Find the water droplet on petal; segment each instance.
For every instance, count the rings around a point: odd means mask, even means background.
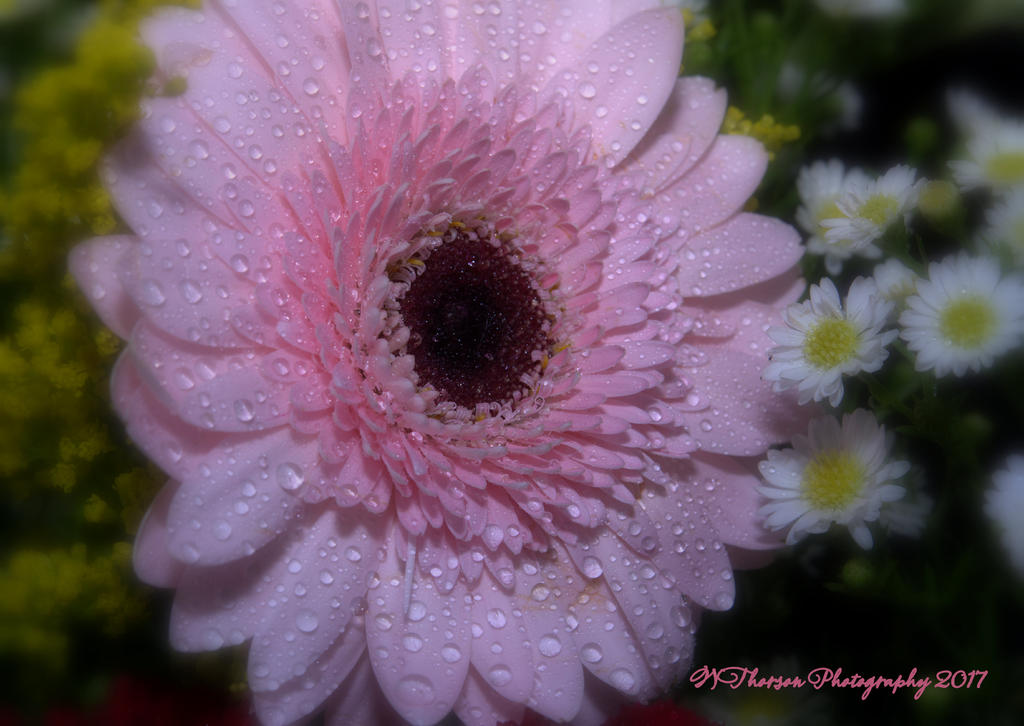
[[[462,657],[462,652],[456,645],[449,643],[442,647],[440,652],[443,659],[449,663],[457,663]]]
[[[436,699],[433,683],[423,675],[408,675],[399,680],[397,690],[399,698],[403,701],[414,706],[426,706],[432,704]]]
[[[163,305],[167,299],[161,283],[151,278],[148,278],[141,281],[141,292],[142,302],[148,305],[156,307]]]
[[[541,653],[548,657],[553,657],[559,654],[562,649],[562,645],[559,639],[553,635],[549,634],[542,637],[538,644],[538,648]]]
[[[635,688],[636,682],[635,676],[629,671],[624,668],[619,668],[614,670],[610,673],[609,677],[613,685],[621,691],[629,693]]]
[[[218,520],[214,523],[213,532],[215,537],[221,541],[225,541],[230,538],[232,531],[230,524],[224,520]]]
[[[596,643],[588,643],[580,648],[580,655],[583,660],[589,663],[599,663],[603,658],[603,651]]]
[[[603,567],[601,562],[595,557],[591,556],[587,556],[583,559],[582,566],[584,575],[590,579],[595,579],[599,577],[603,574]]]
[[[494,685],[500,687],[506,685],[512,681],[512,674],[509,668],[503,665],[498,665],[491,668],[488,673],[488,680]]]
[[[425,617],[427,609],[424,603],[418,600],[414,600],[410,603],[407,616],[410,621],[417,622],[421,620]]]
[[[305,633],[311,633],[317,629],[318,625],[318,619],[315,613],[310,610],[301,610],[296,617],[296,627],[301,631]]]
[[[244,399],[240,399],[235,401],[233,405],[235,414],[239,421],[246,423],[253,421],[255,414],[253,406],[250,401]]]
[[[506,625],[507,619],[503,610],[497,608],[493,608],[488,611],[486,616],[489,624],[494,628],[498,629],[502,628]]]
[[[286,462],[279,465],[276,470],[277,481],[280,486],[287,491],[293,491],[299,488],[304,482],[304,475],[300,466],[290,462]]]

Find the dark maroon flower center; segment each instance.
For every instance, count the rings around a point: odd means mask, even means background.
[[[550,350],[545,312],[531,276],[513,257],[504,244],[460,233],[423,258],[423,267],[399,302],[402,318],[410,333],[407,350],[415,359],[415,369],[421,385],[430,384],[441,393],[442,398],[470,409],[481,403],[501,403],[511,400],[528,389],[530,376],[541,368],[533,353]]]

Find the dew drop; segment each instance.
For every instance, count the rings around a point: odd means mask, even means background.
[[[592,556],[587,556],[583,559],[582,566],[583,572],[586,577],[590,579],[595,579],[599,577],[603,574],[603,567],[601,561]]]
[[[421,637],[413,633],[407,633],[402,639],[403,647],[408,651],[413,653],[418,652],[423,648],[424,642]]]
[[[631,672],[624,668],[619,668],[614,670],[609,674],[609,678],[614,686],[620,690],[629,693],[635,688],[636,682],[635,676]]]
[[[599,663],[603,658],[603,651],[596,643],[588,643],[580,648],[580,655],[583,660],[589,663]]]
[[[537,602],[543,602],[550,596],[550,589],[542,583],[539,583],[532,588],[531,593],[532,599]]]
[[[225,541],[230,538],[232,531],[230,524],[224,520],[218,520],[214,523],[213,530],[214,536],[221,541]]]
[[[299,612],[296,617],[296,627],[302,632],[307,633],[311,633],[317,629],[319,623],[316,614],[310,610],[304,609]]]
[[[277,481],[280,486],[287,491],[293,491],[299,488],[304,482],[304,475],[300,466],[290,462],[286,462],[279,465],[276,470]]]
[[[182,390],[191,390],[195,385],[195,380],[190,371],[183,367],[176,369],[173,378],[178,387]]]
[[[460,649],[454,644],[449,643],[442,647],[440,653],[443,659],[448,663],[456,663],[463,657]]]
[[[593,83],[583,82],[578,85],[577,90],[580,96],[586,99],[591,99],[595,97],[597,93],[597,90]]]
[[[410,603],[407,616],[410,621],[417,622],[423,619],[426,615],[427,609],[424,603],[417,600],[415,600]]]
[[[562,649],[562,645],[559,639],[553,635],[549,634],[542,637],[538,644],[538,649],[544,656],[553,657],[559,654]]]
[[[486,616],[489,624],[494,628],[499,629],[504,627],[507,622],[506,613],[502,610],[497,608],[493,608],[488,611]]]
[[[426,677],[422,675],[407,675],[398,682],[398,697],[407,704],[415,706],[426,706],[432,704],[436,699],[433,683]]]
[[[325,569],[320,572],[319,578],[320,582],[325,585],[331,585],[334,581],[334,576],[330,571]]]
[[[208,649],[213,650],[221,648],[224,644],[224,639],[222,635],[217,629],[209,628],[203,633],[203,640],[204,644]]]
[[[157,281],[151,278],[148,278],[141,281],[141,292],[142,300],[145,304],[156,307],[163,305],[166,301],[166,297],[162,285]]]
[[[239,399],[234,402],[233,406],[235,414],[239,421],[244,423],[248,423],[254,420],[255,416],[254,408],[252,403],[245,399]]]
[[[185,300],[191,304],[195,304],[199,302],[203,299],[203,293],[198,283],[190,279],[183,279],[179,285],[179,289]]]
[[[496,686],[501,687],[511,682],[512,678],[512,674],[509,668],[503,665],[496,665],[489,670],[488,674],[488,678],[491,683]]]
[[[236,254],[230,258],[230,265],[238,274],[244,274],[248,272],[249,268],[249,263],[247,257],[240,254]]]

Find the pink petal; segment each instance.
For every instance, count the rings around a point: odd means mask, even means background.
[[[459,77],[452,72],[451,61],[454,46],[447,45],[455,29],[440,11],[441,2],[429,2],[410,4],[402,0],[377,0],[377,14],[382,43],[381,48],[387,59],[387,64],[391,78],[402,79],[407,73],[414,72],[423,83],[427,78],[441,85],[446,78]]]
[[[507,722],[520,723],[525,711],[523,704],[507,700],[490,687],[475,668],[471,668],[459,699],[455,703],[454,710],[465,726],[492,726],[497,723]]]
[[[678,78],[671,95],[648,133],[623,163],[623,171],[640,171],[646,176],[646,189],[657,192],[683,175],[698,162],[716,138],[726,111],[727,99],[725,91],[717,88],[710,79],[695,77]]]
[[[274,586],[262,582],[262,575],[273,567],[288,542],[281,540],[274,545],[236,562],[208,567],[186,567],[178,586],[170,616],[170,642],[175,649],[188,652],[198,652],[218,649],[227,645],[239,645],[258,632],[263,615],[262,608],[256,607],[260,595],[270,596]],[[264,588],[269,588],[271,593],[264,593]]]
[[[607,685],[590,673],[586,671],[584,693],[579,712],[569,723],[573,726],[600,726],[617,713],[627,700],[620,692]]]
[[[316,659],[301,676],[296,676],[276,690],[254,693],[252,699],[254,709],[261,723],[267,726],[282,726],[293,723],[317,710],[345,681],[365,651],[365,636],[361,625],[350,624],[327,650]]]
[[[698,163],[681,178],[670,184],[657,194],[653,201],[653,214],[665,234],[678,227],[682,239],[707,231],[739,211],[759,185],[767,165],[767,155],[760,143],[750,137],[740,136],[719,136]]]
[[[679,268],[680,288],[684,295],[700,297],[728,292],[768,280],[786,272],[798,262],[803,252],[799,236],[792,227],[773,218],[742,212],[720,226],[687,241],[683,249],[683,260]]]
[[[664,489],[651,487],[645,491],[642,503],[648,515],[658,524],[657,533],[661,546],[652,550],[650,557],[656,566],[670,577],[678,590],[698,604],[709,609],[722,610],[730,608],[735,600],[735,586],[727,553],[714,528],[713,522],[690,495],[690,487],[677,482],[686,481],[685,462],[665,469],[671,483]],[[683,608],[678,612],[671,613],[680,621],[693,619],[687,608]]]
[[[753,461],[746,461],[704,453],[693,455],[690,460],[693,470],[692,479],[694,496],[703,503],[716,531],[723,542],[739,547],[756,550],[778,548],[783,544],[781,535],[766,528],[757,513],[764,500],[756,488],[764,483],[756,473],[756,466]]]
[[[146,239],[120,260],[122,283],[146,318],[162,330],[180,339],[206,346],[237,348],[250,346],[249,341],[238,335],[232,324],[232,308],[252,305],[254,299],[252,287],[246,284],[206,247],[179,239]]]
[[[638,647],[659,688],[665,689],[678,678],[689,664],[693,646],[692,620],[680,593],[648,559],[630,552],[618,537],[605,533],[577,551],[570,550],[578,567],[587,574],[597,568],[603,570],[603,578],[611,590],[623,613],[627,616]],[[623,683],[626,677],[619,675]]]
[[[106,326],[123,339],[127,339],[139,317],[139,311],[119,280],[116,273],[119,259],[139,242],[136,238],[129,236],[112,236],[94,239],[76,246],[71,252],[69,259],[69,268],[77,283]]]
[[[351,89],[348,103],[349,117],[357,118],[374,107],[372,95],[387,86],[389,79],[386,63],[387,59],[380,44],[380,34],[378,23],[377,3],[345,3],[332,3],[340,17],[340,26],[344,34],[344,46],[348,51],[348,64],[351,69],[350,78],[357,81]]]
[[[156,162],[161,160],[157,149],[143,134],[136,133],[117,144],[103,165],[103,177],[117,211],[136,235],[142,238],[183,238],[193,241],[205,239],[207,226],[227,226],[225,220],[230,218],[230,211],[226,206],[213,202],[218,198],[222,184],[220,175],[202,177],[205,181],[216,180],[209,192],[215,196],[202,196],[204,190],[191,188],[188,184],[188,179],[174,178],[172,165],[163,170]]]
[[[485,570],[474,590],[476,597],[473,604],[472,619],[474,626],[474,638],[472,642],[472,663],[487,684],[503,697],[515,703],[524,703],[532,691],[534,674],[531,650],[522,614],[510,592],[504,589]]]
[[[353,726],[357,724],[364,724],[376,726],[406,726],[406,722],[397,714],[381,691],[368,657],[363,657],[329,700],[326,712],[326,726]]]
[[[302,501],[284,488],[294,489],[299,484],[314,485],[320,473],[315,439],[303,441],[286,427],[257,437],[235,437],[225,443],[205,462],[207,475],[203,477],[204,465],[200,465],[200,478],[185,481],[173,500],[168,520],[170,552],[183,562],[214,565],[244,557],[260,549],[295,526],[294,520],[303,510]]]
[[[569,610],[578,625],[572,634],[584,667],[593,675],[633,700],[650,698],[658,691],[659,687],[642,656],[626,615],[615,603],[615,597],[602,578],[589,581],[586,596],[579,599]]]
[[[170,588],[177,586],[185,566],[170,556],[167,545],[167,520],[170,503],[178,488],[178,482],[170,481],[161,490],[150,506],[139,527],[133,554],[133,566],[140,579],[153,586]]]
[[[396,711],[415,726],[434,724],[450,711],[463,688],[468,669],[470,645],[469,607],[462,583],[458,583],[450,594],[441,594],[431,578],[415,576],[412,593],[407,612],[404,593],[405,574],[392,542],[386,548],[386,558],[378,569],[379,581],[376,577],[367,594],[366,634],[370,660],[381,688]]]
[[[313,130],[326,123],[335,139],[345,139],[343,126],[321,111],[322,121],[315,118],[316,107],[344,108],[344,95],[339,99],[337,87],[346,70],[336,38],[320,36],[324,46],[307,48],[305,53],[297,44],[325,27],[310,22],[305,33],[294,35],[296,25],[284,33],[247,33],[253,23],[268,22],[269,10],[249,3],[234,11],[244,25],[227,16],[220,3],[202,14],[202,23],[192,24],[187,13],[161,14],[143,30],[146,35],[160,39],[189,38],[203,50],[196,53],[199,61],[177,70],[187,80],[187,89],[181,97],[152,101],[152,138],[159,141],[165,152],[172,144],[180,144],[182,149],[197,148],[190,143],[198,140],[207,149],[191,154],[194,166],[179,166],[180,172],[198,180],[205,153],[216,154],[220,163],[213,178],[227,182],[222,165],[231,164],[237,177],[245,176],[247,170],[259,178],[268,179],[275,173],[269,169],[296,167],[304,152],[318,155]],[[313,55],[332,60],[332,70],[302,72],[311,65]],[[173,104],[183,111],[172,126],[161,121]],[[277,38],[284,37],[289,46],[280,49]],[[291,19],[301,13],[291,5]],[[289,56],[285,66],[276,56]],[[288,17],[280,17],[281,24],[288,24]]]
[[[138,447],[170,476],[180,481],[199,478],[199,468],[223,442],[223,435],[205,431],[184,422],[171,412],[143,382],[136,364],[129,353],[124,353],[119,357],[112,374],[111,395],[114,406],[126,426],[129,435]]]
[[[673,89],[682,53],[683,35],[681,16],[675,9],[653,9],[632,15],[597,40],[572,68],[557,75],[549,84],[550,91],[571,99],[576,108],[576,118],[592,125],[594,153],[614,164],[624,159],[652,125]]]
[[[239,351],[204,348],[175,340],[145,323],[136,327],[131,341],[130,352],[144,381],[164,403],[186,422],[209,431],[236,432],[256,432],[287,423],[290,406],[289,386],[270,380],[262,373],[257,355],[251,350]]]
[[[764,452],[770,444],[784,441],[805,427],[806,417],[792,398],[772,393],[769,384],[761,380],[760,374],[766,364],[765,360],[728,350],[710,350],[707,364],[687,370],[687,377],[693,381],[695,390],[702,398],[713,402],[710,408],[694,413],[685,412],[681,414],[692,436],[705,451],[736,456],[755,456]]]
[[[583,670],[567,618],[570,607],[582,591],[582,584],[577,574],[568,575],[558,563],[565,561],[560,558],[548,566],[524,562],[516,577],[516,587],[520,599],[530,605],[522,611],[529,641],[533,647],[533,688],[527,703],[531,709],[550,719],[560,722],[570,719],[577,713],[583,695]]]
[[[216,6],[220,12],[208,22],[222,21],[234,32],[237,39],[230,49],[236,64],[224,66],[228,76],[219,76],[222,83],[230,77],[232,84],[246,83],[252,70],[246,67],[251,63],[259,69],[250,82],[257,87],[264,75],[273,80],[285,102],[291,102],[302,108],[306,117],[323,122],[337,141],[344,141],[343,125],[321,110],[325,108],[344,109],[350,82],[350,64],[345,52],[337,6],[329,0],[286,0],[272,4],[242,2],[236,3],[221,3]],[[242,66],[242,74],[236,77],[238,66]],[[211,81],[218,77],[210,74]],[[317,90],[312,92],[314,82]]]
[[[263,578],[275,589],[267,594],[278,602],[261,620],[249,652],[249,686],[255,692],[274,691],[297,675],[296,670],[308,668],[332,641],[324,635],[344,630],[351,620],[361,591],[382,557],[383,518],[365,515],[356,517],[349,511],[325,508],[313,523],[293,540]]]

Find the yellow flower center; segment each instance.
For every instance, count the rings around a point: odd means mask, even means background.
[[[829,228],[824,226],[822,222],[829,219],[842,219],[847,216],[839,208],[835,198],[821,205],[817,212],[818,227],[819,229],[818,233],[823,239]]]
[[[977,348],[990,338],[997,323],[997,318],[991,305],[981,296],[968,296],[951,301],[941,313],[939,329],[943,337],[955,346],[966,349]]]
[[[1012,184],[1024,181],[1024,150],[1020,151],[1013,151],[992,156],[986,162],[986,174],[991,181],[997,183]]]
[[[858,215],[863,218],[878,226],[882,226],[888,224],[896,214],[898,210],[898,205],[896,200],[887,195],[877,194],[869,198],[858,210]]]
[[[846,361],[856,352],[859,342],[859,336],[853,325],[847,320],[839,318],[827,318],[817,323],[809,332],[804,342],[803,351],[805,360],[819,369],[830,369]]]
[[[849,452],[842,450],[827,450],[819,453],[809,461],[804,471],[801,486],[803,498],[816,510],[840,511],[849,506],[860,493],[863,488],[866,472],[859,459]]]

